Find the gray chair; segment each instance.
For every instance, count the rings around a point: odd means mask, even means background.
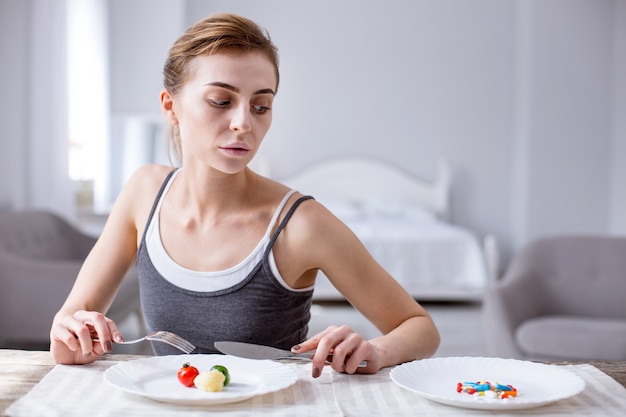
[[[508,358],[547,360],[626,360],[626,237],[594,236],[555,236],[539,239],[528,244],[513,259],[503,278],[487,291],[483,301],[483,321],[486,340],[490,355]]]
[[[47,349],[49,345],[49,337],[50,327],[54,316],[68,295],[83,261],[95,243],[95,238],[83,233],[61,217],[50,212],[34,211],[0,211],[0,348],[37,349]],[[107,314],[118,323],[133,315],[141,316],[138,280],[136,271],[133,267],[126,276],[117,296]]]

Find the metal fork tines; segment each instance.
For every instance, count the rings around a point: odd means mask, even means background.
[[[114,343],[121,344],[132,344],[147,340],[163,342],[168,344],[188,354],[194,351],[196,348],[192,343],[174,333],[167,331],[156,331],[137,339],[119,342]],[[98,341],[98,339],[94,339],[94,341]]]

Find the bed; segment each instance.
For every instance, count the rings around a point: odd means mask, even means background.
[[[497,267],[497,245],[492,235],[481,239],[469,230],[450,223],[450,199],[451,177],[449,165],[445,160],[439,161],[435,180],[428,181],[418,178],[401,169],[374,159],[360,158],[339,158],[310,167],[290,177],[279,179],[285,184],[305,194],[312,195],[348,225],[368,249],[375,259],[416,299],[422,301],[479,301],[490,282],[495,279]],[[314,300],[323,301],[343,300],[343,296],[337,291],[324,274],[320,271],[315,287]]]

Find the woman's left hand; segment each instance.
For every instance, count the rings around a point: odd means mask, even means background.
[[[347,325],[341,326],[330,326],[323,331],[296,346],[291,349],[293,353],[300,353],[315,350],[312,360],[312,375],[315,379],[320,376],[324,365],[330,364],[333,370],[352,374],[356,372],[363,373],[376,373],[380,369],[378,355],[372,344],[364,339]],[[364,367],[359,367],[359,363],[366,360],[368,364]]]

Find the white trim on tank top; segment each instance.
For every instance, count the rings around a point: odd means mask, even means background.
[[[254,249],[245,259],[235,266],[219,271],[197,271],[186,268],[180,265],[171,258],[163,246],[160,235],[159,216],[163,200],[175,178],[180,170],[176,170],[164,189],[148,227],[145,238],[146,249],[153,264],[162,277],[174,285],[187,290],[198,292],[212,292],[232,287],[245,279],[262,259],[271,237],[271,231],[287,201],[292,194],[297,191],[291,190],[283,197],[272,218],[264,235]],[[298,289],[291,288],[281,276],[276,265],[272,250],[269,252],[269,265],[277,281],[285,288],[291,291],[299,292],[311,290],[314,286]]]

